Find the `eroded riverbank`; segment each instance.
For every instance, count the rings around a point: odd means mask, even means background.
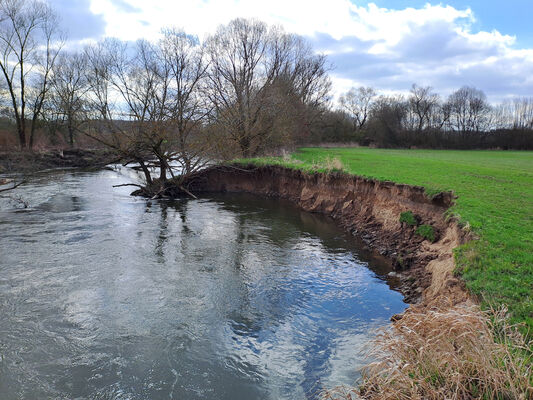
[[[309,173],[277,166],[264,167],[235,165],[211,167],[192,177],[185,185],[191,191],[196,193],[217,192],[244,192],[287,199],[303,210],[324,214],[333,217],[346,230],[359,237],[376,252],[388,258],[402,280],[402,291],[410,303],[420,303],[427,305],[438,298],[454,305],[468,300],[468,295],[461,281],[453,275],[454,266],[453,249],[466,241],[467,236],[454,219],[447,218],[445,213],[454,201],[453,192],[443,192],[429,198],[424,192],[424,188],[378,181],[340,173]],[[419,217],[421,224],[432,225],[436,234],[436,241],[432,243],[416,234],[415,227],[400,223],[400,213],[410,211]]]
[[[380,400],[384,399],[499,398],[530,398],[533,394],[531,362],[531,344],[509,323],[506,308],[483,312],[465,289],[464,283],[454,275],[455,266],[454,249],[473,238],[467,229],[462,229],[454,218],[449,218],[447,212],[453,204],[454,196],[451,192],[427,196],[423,188],[363,178],[338,172],[329,173],[305,172],[278,166],[231,165],[214,167],[195,176],[188,182],[187,189],[198,192],[222,191],[254,193],[288,199],[302,209],[331,216],[349,232],[363,239],[370,248],[386,256],[401,274],[403,292],[412,304],[404,313],[393,317],[393,329],[384,332],[374,343],[374,355],[380,361],[366,365],[364,378],[354,387],[332,388],[324,393],[324,399],[346,400],[355,399]],[[415,226],[429,228],[435,234],[421,238]],[[400,222],[406,213],[412,217],[414,223]]]

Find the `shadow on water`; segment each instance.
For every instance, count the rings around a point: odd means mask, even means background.
[[[25,188],[21,195],[29,199],[33,207],[23,212],[4,208],[0,213],[4,233],[0,237],[0,313],[4,316],[0,329],[0,391],[3,399],[30,398],[164,399],[313,399],[321,388],[352,383],[358,376],[357,367],[366,363],[362,353],[378,328],[387,324],[390,316],[406,307],[391,281],[387,281],[388,265],[368,253],[328,218],[300,211],[288,202],[241,194],[226,194],[196,200],[150,201],[130,197],[127,188],[111,188],[129,178],[112,171],[71,172],[41,177],[32,188]]]

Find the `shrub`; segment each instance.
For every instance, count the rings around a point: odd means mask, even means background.
[[[418,225],[418,222],[415,216],[412,211],[401,212],[399,221],[402,223],[406,223],[408,225],[414,226]]]
[[[430,225],[425,224],[420,226],[416,229],[415,233],[427,240],[431,242],[435,242],[436,237],[434,229],[431,225]]]

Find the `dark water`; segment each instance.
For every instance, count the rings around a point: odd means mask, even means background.
[[[58,172],[35,177],[32,185],[16,190],[31,207],[18,211],[8,199],[0,202],[0,399],[252,399],[313,399],[321,388],[353,383],[364,360],[361,351],[373,336],[375,329],[388,323],[390,316],[405,309],[401,294],[392,290],[384,279],[388,268],[367,256],[327,218],[299,211],[283,201],[261,199],[250,195],[226,195],[208,199],[158,202],[129,197],[130,187],[111,188],[130,179],[114,171],[93,172]]]

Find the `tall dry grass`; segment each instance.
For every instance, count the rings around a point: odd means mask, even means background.
[[[378,337],[373,355],[379,360],[365,368],[362,380],[357,388],[336,388],[323,394],[323,399],[345,400],[364,399],[396,400],[477,399],[490,400],[533,399],[533,343],[528,343],[515,327],[508,325],[504,310],[482,313],[477,306],[457,306],[452,308],[434,309],[425,312],[410,310],[390,329]]]
[[[336,157],[328,156],[322,160],[313,162],[311,168],[314,170],[324,170],[329,173],[330,172],[341,172],[345,171],[344,165],[340,159]]]

